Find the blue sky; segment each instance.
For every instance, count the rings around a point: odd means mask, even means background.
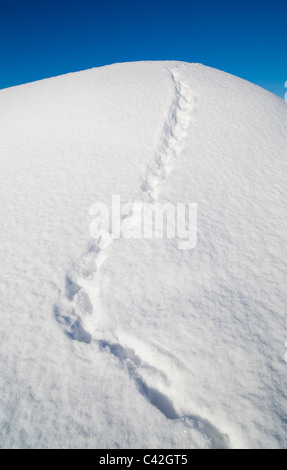
[[[262,86],[284,98],[285,90],[284,86],[287,79],[287,1],[280,0],[269,1],[195,0],[154,1],[104,0],[72,0],[66,1],[2,0],[0,16],[0,88],[8,87],[66,73],[118,62],[145,60],[181,60],[189,62],[199,62],[239,76]]]

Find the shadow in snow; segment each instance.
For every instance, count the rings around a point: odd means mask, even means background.
[[[191,420],[196,429],[201,432],[205,433],[210,440],[213,448],[216,449],[225,449],[229,448],[229,440],[228,435],[222,433],[212,424],[206,419],[196,415],[179,415],[176,411],[170,398],[154,387],[149,387],[136,371],[137,367],[145,365],[140,358],[131,348],[125,348],[119,344],[110,344],[106,341],[99,341],[98,343],[101,349],[107,350],[116,357],[123,363],[134,380],[140,393],[144,396],[149,403],[156,408],[169,420],[183,420],[181,421]]]

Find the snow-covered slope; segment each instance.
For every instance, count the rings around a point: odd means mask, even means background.
[[[75,447],[163,447],[170,448],[249,447],[286,447],[286,427],[287,419],[285,343],[287,339],[286,324],[286,172],[287,104],[263,89],[228,74],[201,65],[173,62],[138,62],[102,67],[0,91],[1,212],[0,355],[0,447]],[[89,233],[91,219],[89,208],[99,201],[111,205],[112,195],[120,195],[123,202],[135,202],[125,220],[132,225],[136,222],[138,204],[145,202],[198,203],[197,245],[192,249],[180,250],[176,239],[140,239],[94,240]]]

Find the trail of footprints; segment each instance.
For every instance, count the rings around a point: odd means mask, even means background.
[[[99,239],[90,239],[90,240],[66,277],[65,291],[61,297],[61,301],[55,310],[57,318],[65,327],[67,334],[74,339],[88,343],[93,339],[93,333],[96,329],[97,316],[96,307],[98,303],[98,290],[100,282],[101,272],[100,268],[108,255],[109,247],[113,240],[110,233],[103,233]],[[174,84],[174,95],[168,117],[165,123],[161,140],[153,160],[147,169],[141,184],[141,191],[139,199],[130,204],[129,214],[122,215],[122,231],[130,231],[138,220],[140,211],[143,203],[156,201],[168,175],[173,168],[179,155],[186,130],[190,123],[190,119],[194,109],[195,100],[188,82],[180,79],[180,65],[169,71]]]
[[[118,358],[133,378],[141,394],[168,419],[179,419],[185,421],[191,420],[194,427],[204,432],[210,440],[213,447],[222,448],[228,447],[228,437],[222,434],[207,420],[198,416],[178,413],[166,392],[170,387],[169,379],[164,369],[169,370],[169,377],[172,372],[173,381],[179,372],[186,368],[181,360],[172,355],[169,351],[160,351],[159,347],[153,348],[149,345],[144,345],[139,353],[134,352],[136,348],[129,346],[135,342],[130,339],[126,347],[126,340],[110,341],[94,338],[97,327],[97,306],[99,306],[99,293],[101,273],[101,268],[108,254],[110,245],[113,240],[110,233],[105,233],[98,239],[91,239],[66,277],[65,291],[61,296],[59,304],[55,306],[55,314],[57,319],[64,327],[67,335],[73,339],[87,344],[95,343],[100,350],[107,352]],[[139,211],[143,203],[156,201],[162,189],[168,175],[172,170],[180,153],[184,138],[196,106],[196,101],[188,81],[180,78],[182,64],[168,71],[174,84],[174,96],[164,128],[158,149],[142,180],[140,198],[131,204],[129,214],[122,215],[122,229],[128,231],[137,223]]]
[[[153,162],[147,169],[146,174],[141,187],[144,194],[145,201],[152,202],[157,199],[161,191],[164,182],[169,174],[172,170],[176,161],[179,156],[187,129],[190,123],[191,117],[194,111],[196,99],[193,95],[189,85],[187,81],[180,80],[179,75],[180,66],[169,72],[173,81],[175,91],[173,100],[166,123],[165,123],[161,140]]]

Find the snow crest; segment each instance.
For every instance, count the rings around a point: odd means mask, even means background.
[[[203,65],[165,61],[116,64],[71,74],[0,91],[1,214],[2,222],[0,234],[2,277],[1,281],[0,366],[1,383],[0,416],[0,447],[7,448],[286,448],[286,282],[286,235],[287,229],[286,178],[287,107],[285,101],[246,81]],[[142,240],[143,204],[158,206],[192,202],[198,203],[196,249],[180,250],[176,239],[158,237],[155,217],[152,237]],[[119,194],[125,211],[118,218],[123,236],[116,239],[114,222],[97,240],[89,216],[96,217],[96,206],[110,209]],[[168,230],[168,220],[165,216],[163,226]]]

